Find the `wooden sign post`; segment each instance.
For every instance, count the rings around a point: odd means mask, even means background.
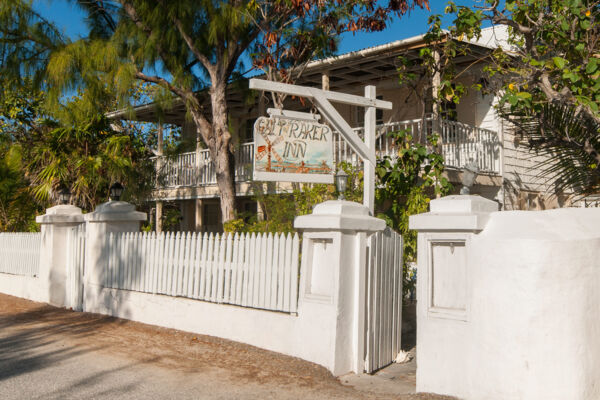
[[[363,160],[365,165],[364,176],[364,185],[363,204],[368,207],[373,216],[374,210],[375,173],[376,161],[375,149],[376,129],[376,108],[391,110],[393,106],[391,102],[376,99],[376,86],[365,86],[365,97],[313,88],[259,79],[250,79],[249,84],[250,89],[280,93],[311,99],[325,118],[343,137],[349,143],[351,147]],[[333,106],[331,102],[365,107],[364,130],[364,142]]]

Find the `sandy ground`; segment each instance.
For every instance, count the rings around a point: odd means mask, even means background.
[[[147,325],[100,315],[74,312],[0,294],[0,396],[3,400],[14,399],[110,398],[145,399],[345,399],[441,399],[445,397],[421,394],[397,395],[383,393],[371,384],[351,386],[343,385],[324,368],[308,362],[231,341]]]

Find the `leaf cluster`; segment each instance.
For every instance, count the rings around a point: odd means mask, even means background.
[[[406,130],[389,133],[398,151],[393,157],[386,156],[379,160],[376,169],[376,175],[378,179],[376,194],[378,217],[386,220],[387,225],[402,234],[404,243],[404,289],[405,295],[413,289],[414,283],[410,275],[408,264],[416,261],[417,247],[417,235],[416,231],[409,230],[409,217],[427,211],[431,197],[445,195],[452,189],[451,185],[443,175],[444,169],[444,161],[442,156],[436,152],[437,137],[428,137],[428,146],[418,143]]]

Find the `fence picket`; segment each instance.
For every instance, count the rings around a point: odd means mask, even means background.
[[[208,251],[208,234],[204,233],[202,236],[202,248],[200,260],[199,265],[200,272],[198,285],[197,294],[196,298],[204,299],[204,295],[206,283],[206,263]]]
[[[225,261],[223,265],[223,273],[224,277],[223,282],[222,296],[221,297],[223,302],[228,303],[230,298],[229,296],[231,279],[230,274],[231,276],[233,266],[232,262],[233,242],[233,234],[229,233],[226,240],[226,250]]]
[[[101,281],[105,287],[149,293],[186,297],[207,301],[289,312],[297,312],[297,294],[299,251],[299,235],[286,234],[220,234],[126,232],[128,233],[107,233],[103,251],[107,257]],[[22,248],[33,247],[37,239],[28,236],[4,238],[0,233],[0,251],[12,250],[13,260],[18,261],[19,257],[24,261],[24,266],[17,264],[26,274],[34,270],[29,264],[32,259]],[[69,253],[69,264],[82,257],[85,242],[84,235],[73,233],[69,242],[73,244]],[[81,298],[76,286],[71,287],[73,283],[82,279],[83,269],[73,270],[69,279],[70,301],[74,304]],[[0,261],[0,267],[10,267],[4,256]]]
[[[250,236],[247,232],[244,236],[244,257],[243,268],[242,287],[243,293],[241,294],[242,298],[241,305],[246,307],[248,304],[248,299],[250,286],[250,282],[249,275],[250,269],[249,265],[250,261],[250,254],[251,250],[250,247]]]
[[[213,259],[215,247],[215,243],[218,238],[218,235],[214,235],[214,237],[212,233],[209,235],[208,250],[205,268],[206,270],[206,276],[205,289],[204,293],[201,298],[204,300],[210,300],[211,288],[212,288],[213,272],[213,268],[214,264]]]
[[[220,239],[219,254],[218,262],[217,278],[217,286],[215,292],[215,296],[216,302],[220,303],[223,302],[223,295],[224,279],[226,264],[227,238],[228,234],[223,234]]]
[[[285,275],[285,257],[286,235],[282,233],[283,234],[278,235],[279,245],[278,257],[277,268],[277,286],[276,301],[273,307],[277,309],[283,309],[283,303]]]
[[[297,312],[298,290],[299,268],[299,235],[295,232],[293,239],[291,257],[292,261],[291,263],[292,267],[291,272],[291,289],[290,308],[290,312],[295,313]]]
[[[234,304],[241,304],[243,296],[243,279],[245,272],[245,262],[244,262],[246,254],[245,255],[246,243],[246,234],[239,234],[238,248],[237,259],[236,280],[235,291],[236,295],[235,297]]]
[[[257,236],[258,247],[260,250],[257,274],[258,281],[255,286],[256,291],[255,300],[255,304],[260,308],[264,308],[265,286],[266,261],[267,255],[267,245],[266,234],[262,234]]]
[[[267,247],[265,267],[264,282],[264,289],[260,292],[264,294],[264,298],[262,304],[263,308],[271,308],[271,298],[273,274],[273,268],[274,256],[273,251],[275,246],[274,243],[274,238],[272,233],[269,233],[267,237]]]
[[[257,246],[257,239],[259,235],[252,233],[250,244],[250,249],[251,255],[250,262],[248,266],[250,271],[249,276],[249,280],[248,307],[258,307],[258,286],[259,276],[258,265],[260,261],[260,242]]]
[[[231,275],[230,285],[228,299],[227,303],[233,303],[235,304],[237,296],[237,286],[239,266],[240,235],[236,232],[233,236],[232,254]]]
[[[28,276],[37,276],[39,272],[40,246],[41,242],[41,233],[18,232],[20,233],[0,233],[0,253],[3,257],[0,257],[0,273]]]
[[[163,261],[161,277],[161,288],[159,293],[164,294],[168,294],[167,289],[168,288],[167,283],[169,279],[170,273],[170,263],[172,259],[172,254],[173,248],[172,243],[174,234],[171,232],[169,232],[165,239],[163,254]]]
[[[186,266],[186,273],[185,277],[184,284],[187,283],[187,286],[184,291],[184,296],[190,298],[193,296],[193,286],[195,274],[195,264],[196,250],[197,236],[194,231],[191,235],[189,243],[189,248]]]

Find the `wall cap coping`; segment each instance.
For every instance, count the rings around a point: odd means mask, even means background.
[[[432,213],[430,212],[409,217],[409,229],[413,230],[422,231],[452,232],[455,231],[480,231],[484,229],[490,217],[489,213],[458,214],[440,213]]]
[[[142,212],[135,211],[135,205],[122,201],[108,201],[97,206],[94,212],[85,215],[84,217],[86,222],[108,222],[113,221],[117,222],[134,221],[143,221],[147,219],[147,214]]]
[[[484,229],[490,217],[490,213],[498,211],[498,203],[493,201],[479,196],[469,195],[453,195],[430,201],[430,212],[412,216],[409,219],[409,229],[413,229],[419,231],[480,231]]]
[[[81,208],[77,207],[73,205],[57,205],[46,210],[46,214],[38,216],[36,216],[36,222],[40,224],[61,224],[59,223],[73,224],[84,223],[84,217]]]
[[[454,214],[461,213],[467,214],[481,212],[493,212],[498,211],[498,203],[480,196],[474,195],[452,195],[450,196],[446,196],[439,199],[432,200],[430,203],[430,211],[433,213],[450,213]]]
[[[384,220],[370,216],[368,208],[358,203],[341,200],[331,200],[319,204],[314,207],[313,214],[296,217],[294,221],[294,227],[298,229],[325,231],[329,230],[340,231],[357,231],[374,232],[384,230],[386,225]]]

